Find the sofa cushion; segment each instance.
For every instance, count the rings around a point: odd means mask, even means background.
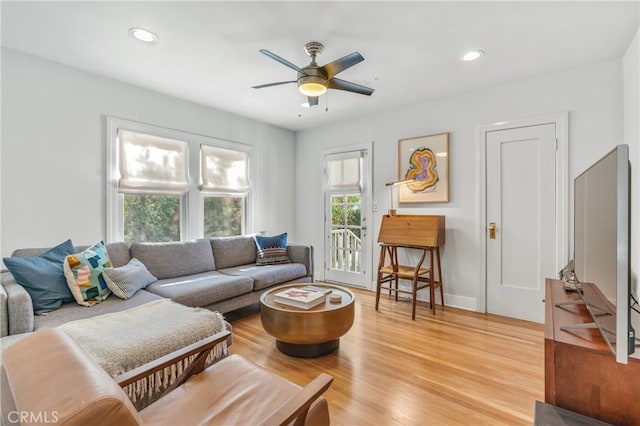
[[[256,245],[253,236],[235,236],[233,237],[224,237],[214,238],[210,239],[217,270],[256,262]]]
[[[59,247],[64,246],[66,250],[71,249],[71,253],[67,253],[70,254],[75,253],[82,250],[74,247],[70,239],[52,248],[53,247],[49,247],[29,248],[18,249],[14,250],[11,255],[13,257],[25,257],[40,256],[47,252]]]
[[[30,255],[32,253],[24,251],[28,256],[3,258],[5,264],[15,279],[30,295],[35,313],[40,314],[57,309],[64,303],[74,301],[73,297],[69,290],[63,271],[63,262],[66,256],[75,252],[71,240],[67,240],[55,247],[44,251],[37,255]]]
[[[112,266],[103,241],[100,242],[79,253],[66,256],[63,266],[67,284],[77,303],[84,306],[92,306],[106,299],[111,293],[103,277],[103,268]]]
[[[250,277],[253,281],[253,291],[260,290],[278,284],[284,283],[305,276],[307,271],[305,265],[298,263],[290,263],[288,264],[282,264],[263,266],[259,266],[255,264],[244,265],[231,268],[228,268],[218,271],[232,276],[243,277]]]
[[[129,247],[126,243],[122,242],[114,242],[112,243],[107,243],[106,247],[109,257],[114,268],[123,266],[127,264],[131,259]]]
[[[144,243],[138,242],[131,245],[130,250],[131,256],[136,258],[144,264],[150,273],[160,280],[196,274],[215,270],[214,258],[209,241],[203,239],[194,241],[178,242],[152,243]]]
[[[144,264],[135,258],[132,258],[127,265],[122,266],[118,268],[105,268],[103,272],[103,276],[110,290],[118,297],[122,299],[127,299],[131,297],[138,291],[145,288],[149,284],[158,280],[147,269]]]
[[[268,237],[256,235],[254,237],[257,249],[257,257],[256,264],[260,266],[284,263],[289,263],[290,261],[287,252],[287,232],[279,235]]]
[[[90,318],[95,316],[113,312],[123,311],[142,304],[161,299],[161,297],[145,290],[140,290],[129,299],[123,300],[116,297],[111,297],[89,309],[74,302],[64,304],[58,309],[49,313],[45,316],[34,316],[34,330],[51,327],[55,327],[70,321],[81,319]]]
[[[253,288],[253,282],[251,278],[239,276],[230,276],[213,271],[181,277],[166,279],[161,279],[147,286],[145,290],[163,297],[169,298],[181,304],[193,307],[206,306],[210,304],[247,293],[251,292]]]

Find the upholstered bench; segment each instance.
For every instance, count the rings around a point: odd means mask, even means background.
[[[125,311],[106,314],[87,319],[72,321],[56,327],[69,335],[112,377],[116,377],[152,361],[225,330],[225,322],[221,314],[200,308],[190,308],[167,299],[161,299]],[[173,383],[179,372],[186,368],[191,360],[187,359],[182,362],[167,368],[126,387],[125,391],[138,410],[142,409],[157,399],[161,392]],[[225,341],[214,348],[206,361],[206,367],[227,356],[227,346]]]

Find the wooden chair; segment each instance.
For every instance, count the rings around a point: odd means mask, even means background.
[[[0,377],[3,389],[0,407],[4,424],[17,424],[22,417],[15,415],[23,413],[40,416],[33,423],[53,423],[69,426],[93,425],[98,426],[118,425],[123,426],[196,424],[253,425],[288,425],[303,426],[330,425],[327,401],[321,395],[328,389],[333,379],[323,372],[303,388],[252,363],[238,355],[231,355],[204,369],[206,358],[214,347],[228,338],[230,332],[224,331],[112,379],[71,337],[59,329],[51,328],[36,332],[16,342],[3,350]],[[182,370],[178,369],[174,384],[162,397],[139,412],[121,388],[142,378],[152,377],[165,368],[190,359],[190,365]]]
[[[415,320],[417,292],[422,289],[429,287],[430,291],[430,307],[433,313],[436,314],[435,299],[435,290],[439,287],[441,304],[444,308],[444,297],[441,268],[440,246],[444,244],[444,216],[408,215],[399,216],[384,216],[379,235],[378,241],[381,245],[381,250],[378,271],[375,309],[378,310],[380,294],[382,289],[395,293],[395,300],[398,301],[398,293],[410,294],[412,301],[412,319]],[[398,247],[414,249],[422,251],[419,261],[413,266],[403,265],[398,262]],[[399,279],[411,281],[411,289],[407,290],[399,288]],[[429,264],[424,263],[429,252]]]

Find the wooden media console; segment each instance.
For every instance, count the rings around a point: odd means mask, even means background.
[[[545,318],[545,402],[563,408],[616,425],[640,425],[640,357],[638,351],[629,358],[628,364],[618,363],[597,328],[576,328],[564,331],[560,328],[575,326],[593,321],[585,306],[579,303],[569,304],[581,300],[579,294],[565,291],[562,280],[546,279]]]

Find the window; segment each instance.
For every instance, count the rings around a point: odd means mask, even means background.
[[[364,224],[362,218],[362,194],[363,190],[362,175],[362,150],[337,154],[326,155],[326,166],[328,206],[331,220],[329,245],[330,271],[342,271],[359,273],[361,269],[362,245],[361,241]]]
[[[163,242],[218,236],[238,235],[247,232],[251,190],[249,174],[250,147],[246,145],[159,127],[108,117],[107,122],[109,147],[107,162],[107,241],[140,241]]]
[[[181,239],[182,212],[181,201],[189,186],[187,170],[188,142],[123,130],[118,131],[119,166],[120,178],[118,182],[118,191],[123,194],[124,202],[123,220],[124,230],[123,240],[128,243],[135,241],[152,241],[156,242],[177,241]]]
[[[249,185],[249,169],[248,154],[244,152],[206,145],[201,145],[200,157],[201,161],[201,189],[204,193],[204,237],[213,237],[239,235],[243,233],[244,223],[245,200]]]
[[[244,197],[222,196],[206,196],[204,202],[204,238],[239,235],[243,233],[243,223]]]
[[[156,242],[177,241],[181,240],[181,197],[177,196],[146,194],[124,194],[124,241],[129,244],[135,241],[149,241]]]

